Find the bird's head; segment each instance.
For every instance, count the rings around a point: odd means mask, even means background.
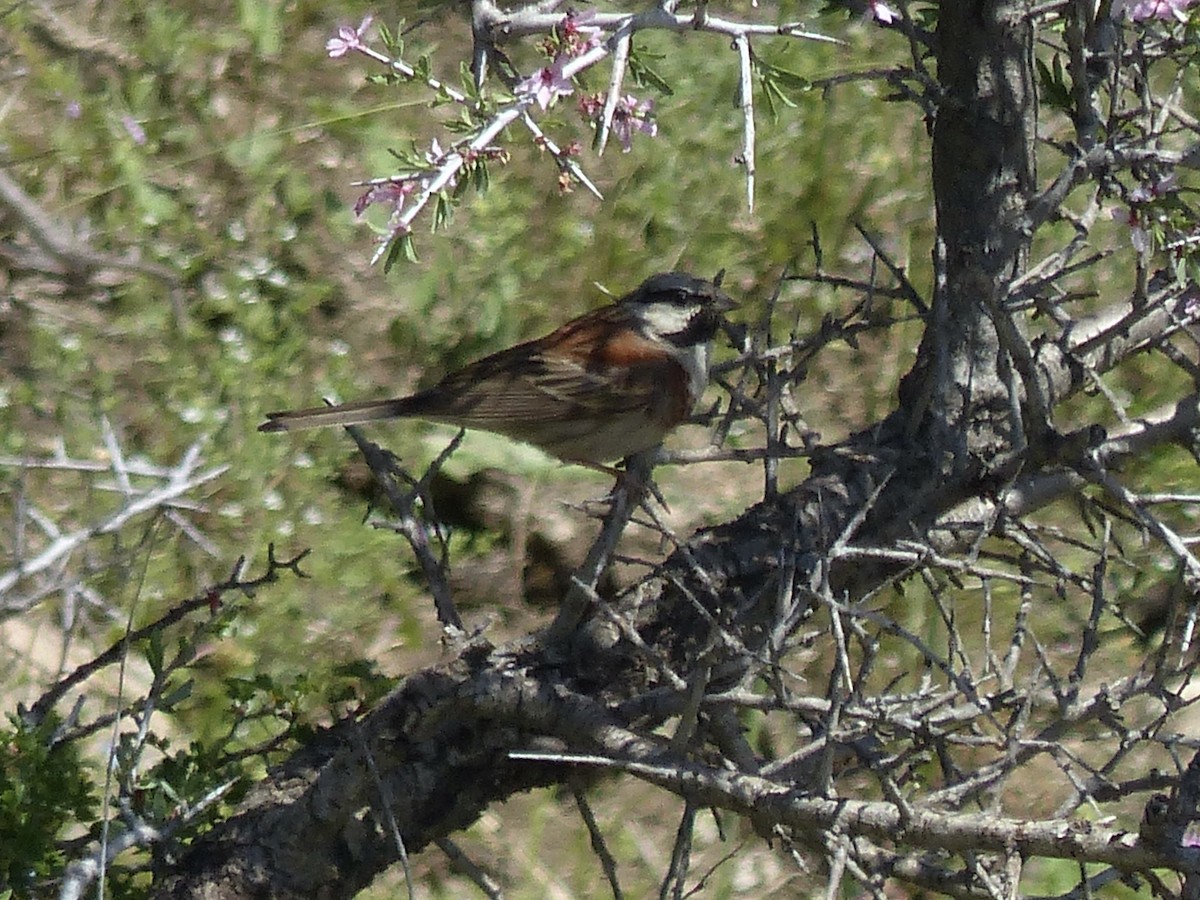
[[[710,282],[684,273],[670,272],[657,274],[647,279],[635,290],[621,299],[619,303],[632,313],[647,336],[667,341],[680,348],[708,342],[716,334],[722,315],[737,306],[733,300],[720,289],[721,274]]]

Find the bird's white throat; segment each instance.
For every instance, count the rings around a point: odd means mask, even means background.
[[[690,394],[694,402],[699,400],[708,383],[708,342],[679,346],[670,341],[667,336],[685,331],[701,310],[697,305],[681,306],[670,303],[649,303],[642,306],[640,315],[645,330],[649,337],[660,339],[674,358],[684,367],[688,377]]]

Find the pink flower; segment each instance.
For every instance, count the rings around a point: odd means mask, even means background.
[[[339,27],[337,35],[326,42],[326,48],[329,57],[335,58],[341,57],[351,50],[358,49],[363,46],[362,36],[373,21],[373,15],[366,15],[356,30],[344,25]]]
[[[1155,19],[1164,21],[1168,21],[1173,18],[1180,22],[1184,22],[1188,20],[1187,8],[1193,4],[1196,0],[1138,0],[1129,11],[1129,16],[1133,21],[1138,22]]]
[[[585,118],[594,120],[598,119],[604,105],[605,94],[601,93],[583,94],[578,101],[578,106],[580,114]]]
[[[570,80],[563,77],[562,72],[566,57],[558,56],[550,66],[544,67],[519,83],[516,87],[517,96],[531,96],[544,111],[559,97],[570,95],[573,91],[573,86]]]
[[[579,56],[600,44],[601,27],[589,24],[594,21],[596,15],[594,10],[587,10],[581,13],[570,13],[564,18],[561,29],[562,38],[565,46],[563,52],[572,57]]]
[[[135,144],[140,146],[145,144],[147,139],[146,133],[139,123],[130,115],[124,115],[121,120],[123,126]]]
[[[402,207],[406,198],[415,190],[417,183],[413,178],[400,178],[372,185],[359,197],[354,206],[354,212],[356,216],[361,216],[369,206],[378,203],[387,203],[393,205],[393,213]]]
[[[652,118],[653,100],[647,99],[639,102],[633,95],[626,95],[618,100],[613,112],[612,131],[621,143],[625,152],[631,152],[633,133],[640,132],[654,138],[657,133],[657,122]]]
[[[438,140],[434,138],[431,143],[430,150],[424,152],[424,156],[427,163],[436,169],[441,167],[445,158],[450,151],[442,148]],[[453,175],[446,183],[446,187],[452,189],[457,185],[457,175]],[[427,173],[421,178],[428,179],[432,177],[432,173]]]
[[[1150,237],[1143,224],[1139,213],[1134,208],[1116,208],[1111,211],[1112,218],[1117,222],[1126,225],[1130,230],[1130,240],[1133,247],[1140,253],[1144,253],[1150,249],[1151,242]]]
[[[1178,181],[1175,174],[1171,173],[1154,182],[1141,184],[1130,193],[1130,202],[1135,203],[1146,203],[1171,193],[1178,189]]]
[[[436,137],[431,140],[431,150],[425,151],[424,155],[427,163],[431,165],[438,165],[445,153]]]
[[[865,18],[874,20],[882,25],[891,25],[899,19],[899,14],[886,5],[882,0],[868,0],[866,9]]]

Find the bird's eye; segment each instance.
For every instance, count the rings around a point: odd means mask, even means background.
[[[670,302],[677,306],[683,307],[694,305],[698,299],[693,293],[683,290],[679,290],[671,293],[669,297]]]

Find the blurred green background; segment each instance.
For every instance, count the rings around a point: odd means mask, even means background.
[[[297,650],[321,666],[404,643],[431,645],[424,594],[406,575],[409,563],[394,537],[361,525],[365,502],[333,483],[355,456],[348,438],[334,431],[272,437],[254,432],[265,412],[319,401],[394,395],[428,383],[450,369],[609,301],[596,285],[621,294],[655,271],[679,268],[710,275],[721,267],[749,322],[786,264],[812,264],[811,227],[818,227],[827,269],[854,267],[870,257],[853,223],[881,232],[890,251],[924,283],[931,224],[922,123],[910,107],[881,102],[874,89],[856,85],[803,95],[775,121],[760,111],[757,208],[748,213],[741,168],[736,56],[721,37],[648,35],[637,42],[674,89],[673,97],[633,87],[657,101],[659,137],[638,137],[633,152],[582,153],[581,163],[606,196],[602,203],[582,190],[561,194],[554,165],[516,128],[508,135],[511,163],[492,167],[492,190],[468,196],[446,231],[428,235],[429,215],[415,223],[419,262],[371,268],[376,233],[353,217],[354,181],[395,171],[389,149],[449,142],[453,108],[430,109],[422,86],[367,83],[378,67],[359,56],[328,60],[323,45],[340,24],[358,24],[364,9],[348,4],[246,3],[219,5],[113,3],[58,11],[106,51],[74,52],[47,36],[42,13],[19,5],[4,14],[2,147],[7,171],[63,223],[82,223],[93,246],[120,254],[133,249],[182,273],[177,296],[154,278],[130,276],[111,288],[65,293],[45,281],[13,275],[0,329],[4,390],[0,412],[0,453],[91,458],[103,453],[99,417],[108,416],[126,455],[168,465],[199,440],[207,464],[231,466],[191,517],[216,554],[165,528],[150,551],[143,600],[167,602],[225,575],[237,554],[261,562],[268,540],[287,550],[316,547],[305,566],[312,578],[254,603],[241,627],[270,622],[269,634],[242,633],[238,646],[261,667],[293,665]],[[890,384],[911,349],[897,346],[871,359],[889,375],[862,379],[853,371],[824,372],[805,412],[814,426],[831,437],[871,419],[892,402]],[[847,48],[781,39],[762,41],[756,50],[773,63],[812,79],[833,74],[903,46],[842,15],[811,20],[850,43]],[[549,482],[584,480],[597,495],[606,483],[497,438],[473,436],[453,461],[454,472],[497,466]],[[405,36],[411,54],[432,53],[436,72],[453,82],[468,50],[461,20],[444,11]],[[416,467],[432,459],[453,432],[410,422],[371,431]],[[813,290],[790,293],[785,319],[803,332],[852,298]],[[591,143],[570,99],[551,110],[543,124],[557,140]],[[27,472],[28,492],[51,480],[76,503],[84,478]],[[423,9],[374,10],[383,22],[421,22]],[[518,66],[538,64],[533,46],[509,47]],[[741,467],[733,479],[749,481],[744,505],[761,479]],[[122,121],[134,119],[147,137],[138,145]],[[854,397],[825,404],[850,379]],[[115,603],[133,602],[127,591],[104,592]],[[729,14],[763,16],[746,4]]]

